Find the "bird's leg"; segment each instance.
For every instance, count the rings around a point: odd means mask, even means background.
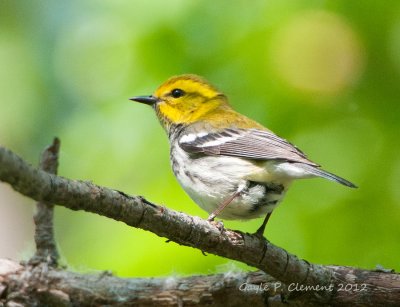
[[[265,228],[272,213],[273,212],[271,212],[267,214],[262,224],[258,229],[255,234],[255,235],[259,237],[263,237],[263,236],[265,229]]]
[[[220,204],[217,209],[212,212],[207,219],[207,221],[212,222],[216,216],[222,212],[224,208],[232,202],[236,197],[240,195],[241,191],[237,191],[231,196]]]
[[[248,187],[248,182],[245,183],[240,185],[239,185],[235,193],[231,196],[225,200],[219,205],[217,209],[212,212],[206,220],[210,222],[213,221],[215,217],[221,213],[227,205],[228,205],[237,197],[241,194],[244,189]]]

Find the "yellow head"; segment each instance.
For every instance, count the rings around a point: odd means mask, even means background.
[[[163,126],[168,130],[172,124],[189,124],[200,120],[209,113],[222,106],[228,106],[226,97],[205,80],[198,76],[189,74],[172,77],[160,86],[153,95],[147,96],[137,96],[130,99],[153,106]]]

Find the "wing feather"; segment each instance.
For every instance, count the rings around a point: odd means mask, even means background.
[[[195,135],[181,135],[179,143],[180,147],[187,152],[195,154],[202,153],[208,155],[218,155],[233,156],[257,160],[280,160],[304,163],[313,166],[320,166],[307,159],[306,155],[296,147],[284,139],[279,137],[271,132],[262,130],[252,129],[241,129],[229,128],[219,132],[206,134],[202,133],[197,136]]]

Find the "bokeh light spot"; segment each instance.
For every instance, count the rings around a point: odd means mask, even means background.
[[[357,81],[361,74],[364,62],[364,53],[359,39],[354,31],[343,18],[337,15],[323,11],[308,11],[300,13],[292,18],[276,32],[271,42],[271,55],[273,67],[281,79],[290,86],[301,91],[316,94],[335,94],[342,91]]]

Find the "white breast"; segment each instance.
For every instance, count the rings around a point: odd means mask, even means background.
[[[171,148],[171,155],[173,152],[172,167],[174,172],[178,180],[183,188],[198,205],[209,213],[213,212],[222,202],[234,194],[239,186],[247,184],[249,180],[263,181],[270,182],[270,176],[264,164],[258,165],[248,160],[235,157],[223,156],[203,156],[196,158],[192,158],[177,145]],[[262,216],[273,210],[274,206],[266,206],[254,212],[251,211],[254,206],[263,196],[254,188],[251,193],[244,194],[233,201],[224,210],[218,217],[226,219],[248,219]],[[275,195],[270,199],[279,202],[284,193],[279,195]]]

